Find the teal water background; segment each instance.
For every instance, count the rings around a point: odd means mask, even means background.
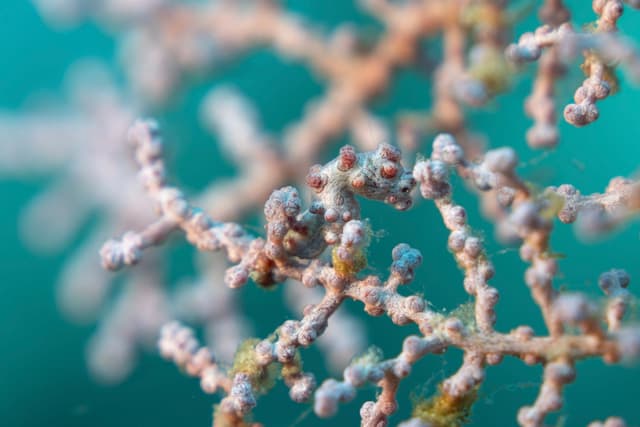
[[[61,316],[55,304],[55,282],[69,254],[79,246],[91,228],[90,222],[65,252],[48,257],[32,253],[21,243],[16,224],[27,202],[45,189],[56,176],[46,175],[28,179],[3,176],[0,180],[0,416],[0,425],[13,427],[60,426],[199,426],[209,426],[214,398],[203,394],[194,380],[181,375],[175,367],[152,354],[144,355],[130,379],[118,386],[106,387],[95,384],[88,376],[84,361],[84,346],[93,328],[74,325]],[[517,80],[511,92],[491,103],[484,111],[472,113],[472,128],[487,134],[492,146],[512,145],[522,156],[524,176],[542,185],[572,183],[585,192],[602,191],[611,176],[634,174],[640,163],[640,89],[623,82],[622,92],[601,103],[601,118],[588,128],[576,129],[562,123],[560,147],[538,162],[541,154],[526,147],[523,136],[530,123],[523,113],[522,101],[529,92],[531,80],[525,76]],[[252,53],[216,77],[192,83],[166,109],[156,112],[167,131],[167,140],[173,155],[169,165],[179,182],[194,193],[217,176],[234,173],[197,121],[197,104],[209,87],[224,82],[233,82],[257,104],[265,127],[274,132],[301,115],[306,101],[321,94],[324,87],[300,65],[284,62],[265,49]],[[64,71],[79,58],[98,57],[114,63],[115,40],[92,23],[61,31],[47,27],[27,0],[1,0],[0,15],[0,108],[20,110],[32,94],[46,90],[61,94]],[[403,241],[421,249],[425,260],[410,290],[423,293],[438,309],[452,309],[468,299],[461,286],[461,275],[446,248],[447,233],[431,203],[423,202],[406,214],[365,202],[363,211],[375,228],[386,232],[372,247],[370,262],[375,270],[384,273],[390,261],[390,248]],[[613,267],[627,269],[632,278],[631,290],[640,295],[640,228],[637,223],[626,226],[603,241],[587,244],[577,240],[571,228],[558,223],[553,239],[553,250],[565,254],[555,285],[601,297],[596,283],[599,273]],[[577,380],[566,389],[567,402],[561,413],[566,426],[580,426],[609,415],[624,415],[632,425],[640,425],[638,398],[640,375],[639,366],[607,366],[599,361],[579,362]],[[540,316],[521,277],[525,267],[514,251],[502,251],[503,247],[492,240],[492,226],[478,215],[476,199],[459,185],[455,190],[470,213],[471,225],[484,231],[497,273],[492,282],[501,292],[497,329],[507,330],[525,322],[542,334],[544,330]],[[517,408],[534,401],[540,381],[541,367],[528,367],[518,360],[506,359],[499,367],[490,367],[471,421],[474,426],[514,426]],[[255,417],[269,426],[358,426],[358,406],[375,395],[374,388],[363,389],[353,403],[342,406],[336,420],[320,421],[305,406],[291,403],[282,384],[259,402]],[[406,417],[410,408],[409,394],[432,391],[438,380],[458,367],[461,354],[452,350],[447,357],[432,356],[419,363],[400,391],[400,415],[395,422]],[[372,110],[386,114],[406,108],[427,109],[430,101],[428,82],[409,72],[400,73],[389,95],[381,97]],[[257,332],[264,337],[286,318],[280,291],[266,293],[250,286],[241,291],[244,309],[258,320]],[[352,2],[294,1],[283,2],[328,29],[347,19],[369,26],[370,20],[361,16]],[[415,329],[393,326],[387,318],[367,319],[370,343],[380,346],[388,356],[398,353],[402,339]],[[190,249],[177,238],[167,262],[173,278],[191,274]],[[640,13],[628,9],[620,24],[623,31],[640,42]],[[581,78],[578,68],[559,87],[559,98],[566,103]],[[593,18],[587,2],[572,1],[575,22],[586,22]],[[324,378],[319,352],[305,351],[306,367]],[[521,23],[515,31],[518,35],[536,24],[535,18]],[[346,305],[354,314],[362,311],[356,303]],[[257,224],[256,218],[247,218],[246,224]],[[338,145],[325,154],[330,158]]]

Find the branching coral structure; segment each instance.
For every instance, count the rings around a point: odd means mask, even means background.
[[[291,278],[289,285],[322,288],[322,301],[306,307],[300,320],[287,320],[267,338],[247,341],[237,352],[232,368],[223,367],[206,348],[200,347],[191,330],[175,322],[164,327],[159,341],[162,354],[184,368],[188,374],[199,377],[205,393],[220,391],[225,395],[214,412],[214,426],[253,425],[249,417],[261,394],[268,392],[278,377],[287,385],[291,399],[299,403],[313,399],[314,410],[319,417],[333,417],[340,403],[354,399],[358,388],[370,382],[381,389],[375,400],[364,403],[359,411],[363,426],[385,426],[398,406],[398,385],[411,373],[413,364],[428,354],[438,354],[455,347],[464,350],[464,361],[458,371],[441,383],[437,395],[417,407],[405,426],[453,426],[463,424],[490,365],[500,364],[504,357],[518,357],[528,364],[543,364],[544,376],[536,402],[521,409],[516,417],[521,426],[542,426],[546,415],[563,407],[563,387],[574,380],[579,360],[596,357],[612,363],[640,356],[640,326],[621,325],[630,296],[628,274],[615,269],[600,276],[600,286],[610,299],[604,317],[584,294],[560,292],[552,287],[557,262],[548,255],[549,215],[562,211],[550,205],[563,194],[550,187],[548,197],[537,197],[523,185],[516,173],[517,158],[513,149],[501,148],[488,151],[478,163],[466,162],[463,149],[450,134],[436,136],[430,158],[418,161],[410,172],[400,162],[400,150],[384,144],[371,152],[358,153],[346,145],[334,161],[311,168],[306,183],[315,191],[315,200],[304,210],[297,190],[290,186],[274,191],[265,206],[266,238],[253,236],[237,224],[218,222],[191,204],[179,190],[166,183],[160,134],[155,121],[139,121],[128,133],[148,194],[159,206],[160,218],[143,231],[126,233],[123,239],[107,241],[101,252],[104,265],[113,270],[138,261],[143,251],[163,240],[164,235],[179,228],[200,251],[222,251],[236,264],[226,271],[225,282],[231,289],[245,285],[250,280],[267,287]],[[429,308],[428,301],[417,295],[402,295],[400,288],[411,282],[423,259],[419,250],[401,242],[393,249],[390,273],[386,278],[362,274],[371,232],[362,216],[358,197],[382,201],[402,211],[411,206],[416,184],[423,199],[433,200],[450,232],[449,249],[464,272],[464,288],[473,298],[474,314],[469,317],[442,314]],[[465,209],[456,203],[449,175],[456,170],[480,191],[494,190],[511,195],[502,199],[509,221],[522,235],[521,257],[531,264],[524,278],[545,319],[549,335],[537,335],[525,324],[505,333],[494,329],[499,292],[489,283],[495,271],[482,243],[468,223]],[[384,360],[372,354],[354,359],[345,370],[342,380],[329,379],[318,385],[314,374],[304,371],[299,349],[309,347],[324,333],[328,323],[346,299],[358,300],[370,316],[386,316],[397,325],[417,324],[421,334],[406,337],[398,356]],[[598,196],[573,196],[562,205],[578,212]],[[605,425],[623,422],[612,418]],[[625,191],[624,185],[610,192]]]
[[[370,35],[356,23],[322,29],[285,2],[273,0],[33,0],[44,19],[55,25],[94,19],[107,34],[116,35],[115,48],[121,69],[118,82],[100,66],[77,73],[64,108],[0,114],[0,174],[12,176],[42,171],[62,176],[52,190],[34,200],[23,217],[25,239],[41,249],[62,250],[90,214],[98,213],[97,228],[63,270],[59,295],[62,307],[83,320],[103,314],[88,347],[89,367],[96,378],[113,383],[124,380],[133,368],[139,346],[158,343],[160,354],[199,381],[203,392],[222,396],[213,413],[214,427],[259,426],[252,411],[283,382],[292,401],[307,404],[319,418],[333,418],[343,405],[376,388],[375,398],[360,405],[361,426],[380,427],[397,422],[399,408],[410,406],[401,388],[425,357],[461,351],[462,361],[456,372],[441,380],[430,397],[417,399],[403,427],[454,427],[466,424],[492,366],[512,358],[543,369],[538,395],[512,416],[521,427],[545,426],[563,406],[565,388],[576,379],[582,359],[595,359],[611,365],[640,358],[640,326],[627,319],[635,304],[628,272],[614,267],[596,278],[605,303],[580,292],[561,289],[558,256],[551,247],[554,228],[572,223],[579,237],[592,238],[614,231],[640,214],[640,182],[635,176],[613,176],[600,194],[575,183],[536,186],[521,173],[517,142],[501,147],[492,146],[469,113],[493,104],[531,64],[538,67],[523,111],[532,121],[524,139],[531,149],[555,149],[562,139],[558,111],[568,126],[591,130],[620,86],[619,70],[631,82],[640,81],[640,53],[622,31],[624,11],[640,8],[639,0],[592,0],[593,22],[572,22],[574,12],[565,0],[542,0],[538,6],[539,27],[513,38],[520,18],[534,8],[528,1],[486,0],[363,0],[358,3],[376,26]],[[199,103],[200,120],[238,172],[196,192],[173,185],[165,161],[165,146],[157,120],[136,118],[163,111],[191,82],[225,73],[233,61],[262,48],[303,68],[325,87],[284,127],[274,133],[251,98],[232,85],[215,83]],[[432,205],[447,232],[446,247],[463,276],[459,286],[467,295],[456,310],[442,311],[412,285],[423,260],[421,242],[395,241],[387,274],[369,264],[379,236],[367,211],[383,204],[402,215],[418,203]],[[482,229],[476,228],[461,192],[474,194],[500,240],[514,245],[526,268],[524,277],[509,279],[528,290],[547,332],[535,331],[527,318],[514,328],[499,329],[496,311],[502,290],[494,283],[495,266]],[[278,328],[259,338],[250,338],[253,318],[242,311],[237,289],[251,283],[272,291],[281,287],[289,313],[280,313]],[[345,308],[348,303],[364,309],[364,316],[388,318],[405,339],[392,358],[367,347],[367,328]],[[183,236],[197,251],[196,278],[171,286],[164,263],[169,237]],[[430,100],[429,111],[378,112],[379,99],[391,94],[401,73],[417,73],[415,92]],[[333,378],[325,379],[303,362],[305,348],[318,347]],[[261,210],[262,231],[246,226],[247,216]],[[590,426],[621,427],[627,423],[614,416]],[[197,341],[197,326],[204,326],[205,343]],[[580,68],[585,75],[572,82],[570,72]],[[111,276],[103,270],[126,270],[121,276]],[[56,225],[41,233],[50,216]],[[333,147],[344,136],[351,145]],[[561,81],[571,90],[562,94]]]

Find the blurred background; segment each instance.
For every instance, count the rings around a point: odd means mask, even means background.
[[[88,18],[69,23],[41,14],[31,1],[3,0],[0,4],[0,144],[0,423],[4,426],[205,426],[211,423],[212,406],[219,399],[202,393],[197,382],[157,356],[152,341],[132,350],[102,331],[101,325],[122,308],[117,301],[130,282],[159,284],[168,295],[176,295],[190,283],[219,281],[215,268],[211,272],[178,234],[164,248],[149,251],[137,277],[126,271],[113,276],[100,272],[96,245],[129,229],[122,213],[139,221],[153,217],[145,199],[128,192],[139,185],[127,162],[126,149],[101,146],[124,137],[125,126],[139,114],[156,117],[164,130],[170,179],[194,198],[216,180],[233,178],[240,171],[202,119],[202,104],[212,89],[233,87],[253,104],[262,128],[277,140],[285,127],[301,118],[309,101],[324,93],[324,82],[299,63],[283,59],[269,49],[254,49],[214,70],[182,81],[163,102],[145,102],[129,85],[131,76],[124,72],[122,51],[123,33],[116,24]],[[514,77],[511,89],[482,108],[469,111],[470,128],[485,135],[491,147],[510,145],[521,155],[521,174],[539,186],[572,183],[584,193],[604,190],[611,176],[633,176],[638,170],[640,155],[638,113],[640,91],[622,77],[621,91],[602,102],[599,121],[581,130],[561,122],[559,148],[546,152],[530,150],[523,137],[531,122],[523,113],[523,101],[531,89],[533,68]],[[469,300],[461,285],[461,274],[446,247],[447,233],[433,204],[423,201],[404,214],[379,204],[363,203],[363,214],[378,233],[369,251],[369,272],[386,273],[392,248],[401,241],[420,249],[425,259],[408,291],[423,294],[437,310],[448,311]],[[552,242],[553,251],[562,254],[556,287],[583,291],[599,299],[598,274],[611,268],[625,268],[632,277],[630,290],[635,293],[640,276],[639,223],[626,224],[607,237],[593,241],[580,240],[571,226],[557,223]],[[577,380],[567,388],[565,408],[550,420],[557,425],[578,426],[612,415],[624,416],[631,425],[640,425],[637,398],[640,370],[637,365],[607,366],[599,361],[579,362]],[[500,290],[497,328],[505,331],[524,323],[544,334],[544,326],[522,278],[525,267],[515,248],[495,241],[493,225],[480,214],[477,198],[458,183],[455,197],[468,209],[471,225],[483,233],[497,273],[491,284]],[[478,426],[514,425],[517,408],[536,399],[542,369],[507,358],[500,366],[489,368],[469,425]],[[260,400],[254,417],[268,426],[359,425],[359,405],[375,396],[375,387],[363,389],[354,402],[343,405],[334,420],[319,420],[308,405],[293,404],[282,384]],[[268,292],[250,284],[233,296],[233,306],[243,331],[262,338],[295,313],[283,287]],[[388,92],[377,98],[369,110],[391,124],[400,111],[430,109],[430,79],[428,70],[399,71]],[[360,11],[355,1],[288,0],[280,3],[326,32],[347,21],[374,35],[381,26]],[[440,381],[460,366],[461,353],[452,349],[445,357],[429,356],[419,363],[400,390],[400,410],[393,422],[408,418],[412,396],[429,395]],[[348,303],[344,309],[369,343],[391,356],[399,352],[403,338],[417,331],[412,327],[396,327],[386,318],[369,319],[358,304]],[[326,365],[327,354],[317,347],[304,351],[305,367],[322,380],[334,372]],[[576,63],[557,89],[559,104],[567,103],[583,77]],[[628,9],[619,26],[626,35],[640,41],[640,14]],[[568,1],[576,24],[594,20],[588,2]],[[260,233],[260,210],[237,219],[251,229]],[[514,38],[538,25],[535,14],[514,26]],[[331,159],[348,136],[327,145],[320,160]],[[437,61],[439,37],[424,44]],[[135,319],[124,316],[113,321],[122,328]],[[55,10],[55,2],[42,2],[43,10]],[[152,291],[146,302],[162,297]],[[425,139],[422,152],[430,153]]]

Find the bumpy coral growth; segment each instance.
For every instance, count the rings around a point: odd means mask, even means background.
[[[135,124],[130,135],[148,192],[160,207],[160,218],[142,233],[126,232],[125,239],[136,244],[129,250],[137,256],[127,256],[121,240],[109,241],[102,250],[104,265],[114,268],[138,261],[143,250],[162,241],[167,232],[180,228],[194,245],[205,251],[224,250],[236,265],[227,270],[226,281],[231,288],[245,284],[249,278],[268,278],[271,285],[291,278],[307,287],[320,287],[325,294],[319,303],[306,308],[300,320],[286,320],[268,339],[247,341],[241,346],[232,369],[220,371],[208,355],[194,342],[190,330],[169,325],[160,344],[164,355],[187,367],[187,372],[201,377],[206,390],[222,388],[226,395],[215,413],[214,425],[244,425],[260,394],[271,388],[271,370],[276,364],[294,402],[303,402],[313,398],[316,415],[327,418],[338,412],[338,404],[353,399],[359,387],[371,382],[381,389],[376,400],[364,403],[360,412],[363,427],[386,425],[398,406],[397,393],[400,382],[412,372],[412,365],[425,356],[455,347],[464,350],[464,362],[457,372],[441,383],[438,395],[417,406],[409,425],[453,426],[463,424],[485,378],[487,366],[499,364],[505,356],[515,356],[530,364],[544,365],[544,380],[534,405],[522,407],[516,419],[523,426],[542,426],[547,414],[562,408],[562,389],[576,378],[575,363],[586,357],[600,357],[610,363],[640,355],[640,328],[620,325],[629,297],[629,278],[623,270],[613,270],[600,276],[600,285],[610,298],[605,318],[608,328],[604,328],[600,313],[587,297],[578,293],[562,293],[552,288],[556,260],[547,256],[551,226],[548,203],[553,197],[540,198],[525,187],[516,174],[517,157],[508,147],[488,151],[482,160],[470,163],[453,137],[445,134],[435,137],[431,157],[419,161],[409,173],[400,162],[400,152],[384,144],[374,152],[356,153],[352,147],[344,147],[337,158],[323,166],[313,167],[306,181],[317,196],[308,209],[302,210],[300,198],[292,186],[275,191],[265,205],[267,239],[252,236],[236,224],[216,222],[166,183],[163,172],[162,145],[155,122],[142,121]],[[370,243],[356,195],[386,202],[403,211],[411,205],[412,191],[418,183],[422,197],[434,200],[450,233],[449,247],[465,274],[464,288],[474,299],[474,320],[431,311],[428,301],[417,295],[403,296],[397,289],[411,282],[423,258],[418,250],[402,243],[393,250],[390,274],[384,281],[374,275],[360,275],[363,247]],[[449,174],[456,171],[480,192],[507,192],[511,197],[501,197],[506,218],[517,230],[522,240],[521,257],[532,264],[524,278],[549,328],[549,336],[535,336],[531,328],[523,325],[507,333],[494,330],[495,310],[500,292],[488,284],[494,272],[480,238],[474,236],[463,208],[455,203]],[[342,381],[326,380],[316,389],[315,375],[302,371],[299,349],[312,345],[324,332],[330,319],[347,298],[360,301],[371,316],[387,315],[396,325],[417,324],[422,335],[407,337],[398,356],[385,360],[373,354],[354,359],[344,372]],[[213,385],[201,375],[212,370],[223,378]],[[588,205],[572,203],[577,212]],[[331,247],[331,260],[321,254]]]
[[[100,252],[103,267],[113,271],[141,263],[122,298],[91,344],[95,370],[119,380],[127,373],[107,370],[130,366],[138,340],[158,334],[160,354],[200,380],[202,391],[224,395],[214,411],[214,426],[248,426],[262,394],[272,392],[275,381],[284,381],[294,402],[311,402],[318,417],[332,417],[367,384],[379,389],[375,398],[360,408],[361,426],[385,427],[406,399],[399,398],[399,387],[422,358],[456,348],[465,354],[458,370],[439,384],[435,395],[417,402],[406,427],[460,426],[467,421],[489,369],[510,356],[544,369],[538,397],[513,416],[522,427],[544,426],[548,414],[562,409],[564,389],[575,379],[579,360],[597,357],[610,364],[640,356],[640,328],[623,320],[632,302],[627,272],[617,269],[602,273],[598,282],[607,299],[603,309],[581,292],[562,292],[553,284],[559,267],[550,245],[555,216],[563,223],[575,223],[584,237],[610,231],[640,212],[640,183],[633,178],[614,177],[603,193],[585,194],[571,184],[535,189],[518,174],[519,159],[513,147],[486,149],[482,136],[468,128],[467,109],[482,107],[506,90],[525,64],[538,61],[538,71],[524,110],[534,123],[525,136],[531,148],[554,148],[559,142],[556,87],[579,56],[586,77],[562,112],[570,125],[585,126],[598,119],[604,100],[619,90],[615,71],[623,68],[631,79],[640,80],[640,58],[631,43],[619,33],[618,24],[625,9],[640,7],[636,0],[594,0],[595,23],[585,28],[572,22],[570,10],[562,0],[544,0],[538,11],[542,26],[512,42],[511,29],[525,9],[502,0],[363,0],[360,6],[382,24],[378,35],[368,39],[348,25],[327,33],[315,29],[275,0],[174,1],[170,0],[36,0],[43,16],[57,24],[92,18],[119,35],[118,50],[126,70],[128,90],[89,91],[61,120],[48,121],[36,114],[23,123],[7,115],[0,116],[0,138],[30,141],[40,153],[42,135],[56,131],[69,153],[88,142],[90,150],[76,152],[73,183],[107,183],[96,191],[68,191],[69,184],[60,186],[58,204],[71,194],[88,194],[84,203],[106,205],[107,233],[125,233],[104,243]],[[206,96],[201,109],[204,126],[217,135],[225,154],[240,167],[236,178],[214,184],[194,198],[168,183],[159,124],[152,120],[137,120],[127,133],[143,187],[157,215],[153,218],[142,194],[122,192],[134,178],[120,135],[138,113],[164,105],[188,78],[208,73],[251,50],[265,47],[308,68],[327,88],[280,136],[262,131],[258,114],[248,100],[232,87],[217,87]],[[449,234],[446,246],[465,276],[461,284],[471,301],[446,314],[435,310],[425,297],[406,292],[422,262],[421,250],[399,241],[392,251],[388,276],[369,274],[367,254],[375,250],[374,231],[360,207],[361,199],[381,202],[403,212],[422,199],[434,204]],[[500,237],[519,245],[519,257],[528,265],[523,280],[540,311],[548,333],[538,335],[525,323],[508,332],[497,330],[495,310],[501,294],[491,282],[495,272],[480,231],[475,231],[453,185],[455,175],[477,195]],[[377,96],[390,90],[398,70],[424,70],[424,42],[442,40],[442,57],[431,74],[432,106],[428,113],[414,112],[400,116],[395,146],[387,123],[369,111]],[[231,291],[252,282],[269,289],[286,282],[297,320],[286,320],[267,337],[246,339],[245,319],[236,310]],[[202,280],[171,295],[157,285],[158,259],[145,255],[177,231],[202,253]],[[369,316],[385,316],[398,326],[414,324],[419,334],[406,336],[396,357],[385,358],[373,350],[352,358],[364,345],[363,326],[340,309],[347,300],[357,301]],[[343,370],[341,379],[319,380],[304,368],[301,350],[317,343]],[[200,345],[191,329],[175,321],[158,327],[171,317],[205,324],[216,351]],[[264,214],[264,237],[241,226],[243,215],[261,209]],[[15,166],[20,144],[3,144],[0,166],[3,172]],[[347,134],[352,137],[332,161],[321,161],[333,141]],[[591,426],[625,426],[621,418],[613,417]],[[88,297],[95,312],[107,291]],[[46,196],[32,215],[40,215],[51,199]],[[86,211],[63,209],[66,220]],[[74,269],[83,273],[93,250]],[[99,276],[97,284],[106,289],[110,279]],[[229,362],[231,344],[239,344],[230,366]],[[32,131],[15,139],[15,129]],[[74,228],[70,219],[61,230]],[[430,149],[421,142],[434,139]]]

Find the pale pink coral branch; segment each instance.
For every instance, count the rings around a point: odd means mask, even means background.
[[[588,427],[627,427],[628,425],[622,418],[618,417],[608,417],[604,422],[596,421],[593,422],[588,425]]]
[[[366,339],[367,331],[361,320],[343,310],[336,312],[332,317],[326,330],[316,343],[324,355],[327,367],[332,371],[341,371],[357,355],[363,352],[366,346]],[[285,296],[287,304],[298,317],[302,315],[322,298],[322,293],[320,289],[302,287],[295,283],[288,283],[285,287]]]
[[[534,120],[534,124],[527,132],[526,136],[528,144],[533,148],[551,148],[557,145],[559,137],[557,126],[555,95],[555,85],[557,80],[565,74],[566,68],[561,56],[560,49],[556,46],[551,46],[541,54],[532,92],[530,96],[525,100],[525,113]],[[556,28],[568,22],[571,14],[564,4],[563,0],[546,0],[539,9],[538,14],[543,23],[552,28]]]
[[[568,184],[550,188],[564,198],[564,204],[558,214],[558,218],[565,223],[577,222],[578,230],[581,236],[589,237],[609,231],[633,217],[640,209],[640,183],[635,179],[629,179],[621,177],[616,177],[611,180],[603,193],[596,193],[584,195],[572,185]]]
[[[610,95],[615,89],[616,81],[612,69],[619,63],[623,64],[632,78],[637,79],[640,74],[639,56],[625,39],[617,35],[617,22],[623,11],[623,2],[619,0],[595,0],[592,7],[598,16],[593,33],[576,32],[568,22],[544,21],[555,25],[543,25],[533,33],[524,33],[517,44],[510,45],[506,51],[507,57],[514,62],[519,63],[533,61],[540,58],[544,49],[549,49],[549,53],[545,53],[541,61],[539,77],[527,107],[528,112],[537,121],[528,136],[528,143],[533,147],[553,147],[557,142],[557,132],[555,128],[551,100],[553,93],[553,82],[562,66],[557,55],[564,57],[566,61],[581,53],[586,57],[582,67],[587,77],[574,94],[574,103],[568,104],[564,109],[564,119],[575,126],[584,126],[596,120],[600,113],[595,103]]]
[[[202,103],[201,116],[205,125],[218,136],[218,140],[225,154],[229,156],[240,169],[232,179],[219,181],[204,190],[199,202],[202,206],[206,206],[209,213],[214,217],[223,220],[239,219],[247,212],[264,203],[272,190],[288,180],[291,175],[291,166],[287,160],[286,155],[270,136],[264,134],[260,127],[257,114],[251,103],[231,87],[223,87],[212,90]]]
[[[158,343],[159,351],[164,358],[171,360],[179,366],[184,368],[187,374],[201,378],[201,387],[205,393],[215,393],[219,388],[229,393],[232,387],[231,381],[221,369],[214,357],[206,347],[201,347],[194,335],[192,330],[176,322],[171,322],[162,327]]]
[[[464,155],[461,148],[450,135],[439,135],[434,141],[431,159],[417,163],[414,169],[414,176],[420,185],[420,190],[423,197],[434,200],[441,214],[446,227],[450,230],[448,245],[455,257],[458,264],[465,272],[464,286],[466,291],[476,298],[475,313],[477,324],[481,331],[488,332],[492,331],[495,320],[494,306],[497,302],[499,295],[496,289],[489,286],[487,282],[494,274],[494,269],[487,257],[482,245],[481,239],[473,235],[472,231],[467,222],[466,210],[452,200],[448,168],[464,162]]]

